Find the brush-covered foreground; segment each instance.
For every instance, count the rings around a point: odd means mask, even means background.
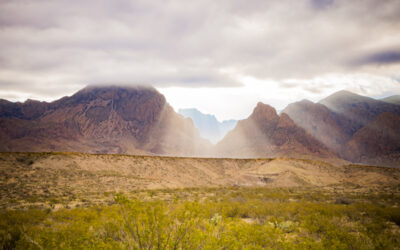
[[[0,244],[3,249],[190,249],[349,249],[400,249],[400,195],[398,191],[391,193],[362,193],[351,191],[330,191],[313,188],[295,188],[234,187],[230,188],[202,188],[151,190],[119,194],[103,194],[114,198],[108,205],[93,205],[89,203],[84,207],[53,209],[28,208],[23,210],[2,210],[0,214]]]
[[[75,153],[0,153],[0,249],[269,249],[400,249],[400,169],[350,165],[334,165],[319,161],[282,158],[272,159],[228,159],[79,154]]]

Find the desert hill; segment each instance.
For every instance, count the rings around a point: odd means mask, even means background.
[[[190,158],[147,156],[87,154],[77,153],[0,153],[0,205],[12,206],[12,200],[25,200],[31,197],[41,198],[60,196],[69,197],[69,203],[73,203],[81,197],[95,199],[98,195],[102,196],[106,192],[133,192],[146,189],[197,187],[242,186],[293,187],[305,187],[344,188],[349,187],[369,190],[374,187],[381,189],[397,187],[400,176],[400,170],[390,168],[349,165],[333,165],[321,161],[311,160],[301,160],[285,158],[265,159],[202,158]]]
[[[153,88],[145,87],[113,87],[88,87],[71,96],[49,103],[28,100],[24,103],[13,103],[3,100],[0,104],[0,136],[2,143],[0,147],[0,151],[66,151],[115,153],[177,155],[195,155],[208,148],[209,142],[200,137],[191,120],[176,114],[166,101],[163,95]]]
[[[336,158],[335,154],[333,153],[321,143],[315,139],[302,128],[295,124],[291,118],[286,114],[278,115],[273,107],[259,102],[253,112],[247,119],[239,121],[236,127],[225,136],[216,146],[216,151],[220,156],[239,157],[268,157],[285,156],[298,157],[311,156],[321,158]]]

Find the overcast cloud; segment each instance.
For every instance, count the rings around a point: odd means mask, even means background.
[[[342,88],[358,89],[358,93],[366,92],[374,96],[399,93],[399,82],[400,72],[400,4],[398,0],[301,0],[267,1],[263,0],[245,1],[234,0],[168,1],[88,0],[84,1],[28,0],[1,0],[0,5],[0,98],[19,100],[31,97],[50,100],[73,92],[88,84],[133,83],[149,84],[163,89],[167,87],[188,88],[229,88],[246,86],[242,79],[249,78],[290,91],[294,86],[312,97],[317,92],[323,93]],[[386,88],[376,90],[376,79],[384,79]],[[347,85],[346,79],[353,81],[361,74],[363,79],[361,84],[353,83]],[[346,80],[332,82],[338,76]]]

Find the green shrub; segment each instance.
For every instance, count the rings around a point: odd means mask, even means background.
[[[156,190],[151,193],[153,200],[146,197],[140,199],[132,198],[119,194],[115,194],[115,202],[107,205],[62,209],[56,211],[31,209],[25,210],[4,210],[0,212],[0,248],[5,249],[160,249],[373,249],[394,249],[400,245],[398,225],[400,209],[391,205],[396,196],[392,197],[375,195],[355,196],[351,194],[341,194],[344,199],[352,202],[348,204],[335,204],[335,194],[323,193],[316,191],[308,192],[302,189],[230,188],[213,189]],[[191,192],[209,197],[199,202],[192,199]],[[176,200],[162,200],[160,194],[176,195]],[[144,192],[136,197],[142,197]]]

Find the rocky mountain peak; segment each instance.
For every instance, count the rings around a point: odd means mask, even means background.
[[[259,123],[272,123],[276,124],[278,122],[279,118],[279,117],[275,109],[271,106],[267,104],[261,103],[263,102],[258,102],[252,113],[249,118]]]
[[[221,141],[217,145],[217,149],[220,155],[225,156],[237,155],[243,157],[267,157],[284,155],[289,156],[296,156],[313,155],[319,157],[336,157],[327,148],[315,139],[303,129],[296,125],[293,121],[287,114],[283,113],[279,116],[273,107],[259,102],[248,119],[239,121],[237,126]]]
[[[71,151],[114,153],[136,153],[145,154],[150,153],[180,155],[194,155],[198,153],[196,146],[202,144],[206,148],[207,142],[199,138],[198,134],[192,123],[176,114],[166,101],[164,96],[152,87],[89,86],[69,97],[65,97],[50,103],[31,101],[22,104],[8,102],[0,103],[0,125],[2,129],[0,136],[5,143],[0,149],[4,151],[26,150],[31,151]]]

